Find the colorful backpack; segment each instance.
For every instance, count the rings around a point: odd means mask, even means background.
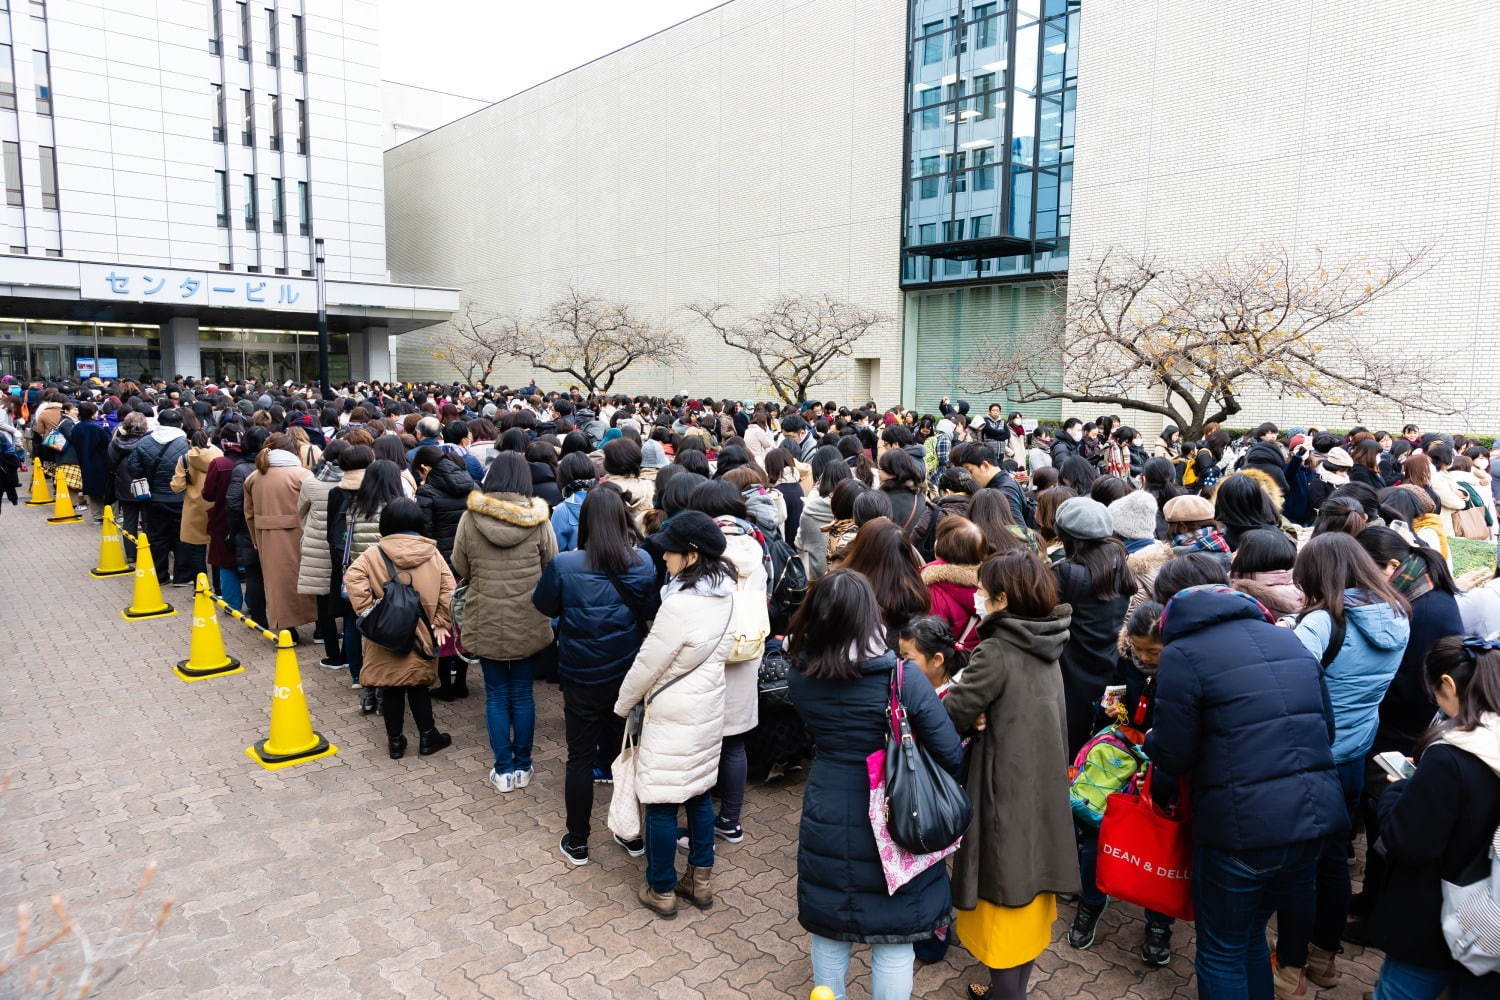
[[[1109,795],[1123,792],[1148,761],[1139,745],[1142,735],[1139,731],[1115,723],[1101,730],[1080,749],[1070,770],[1069,799],[1075,819],[1084,825],[1097,828],[1102,819]]]

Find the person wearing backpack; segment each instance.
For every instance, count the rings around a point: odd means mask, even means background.
[[[1452,1000],[1497,996],[1500,991],[1500,973],[1476,976],[1456,960],[1442,911],[1451,886],[1467,886],[1479,879],[1494,880],[1490,853],[1500,821],[1500,641],[1455,636],[1440,638],[1425,660],[1425,681],[1445,719],[1426,734],[1416,751],[1417,767],[1411,778],[1391,784],[1380,797],[1381,831],[1376,849],[1384,855],[1383,877],[1368,924],[1368,938],[1386,953],[1373,996],[1375,1000],[1434,1000],[1445,993]],[[1500,956],[1493,947],[1495,927],[1468,928],[1481,931],[1492,965]]]
[[[386,600],[397,601],[403,587],[413,590],[421,608],[410,613],[410,647],[405,653],[375,642],[362,630],[361,684],[383,691],[383,716],[392,760],[402,758],[408,745],[402,729],[408,704],[419,733],[419,753],[425,757],[452,745],[451,735],[438,730],[433,719],[429,687],[437,681],[437,651],[448,635],[454,578],[433,540],[422,535],[425,516],[415,500],[402,497],[388,502],[379,514],[381,539],[355,559],[344,573],[344,583],[353,612],[362,618],[376,614],[376,605]]]
[[[1151,730],[1154,715],[1155,683],[1161,655],[1160,620],[1164,609],[1158,602],[1146,600],[1133,610],[1122,627],[1114,685],[1125,689],[1117,698],[1107,694],[1100,707],[1107,726],[1075,757],[1074,768],[1077,773],[1070,795],[1073,801],[1082,889],[1079,902],[1102,915],[1109,901],[1096,885],[1099,825],[1109,793],[1122,792],[1146,762],[1135,741],[1141,736],[1121,731],[1122,726],[1140,735]],[[1147,909],[1145,935],[1139,955],[1146,966],[1159,967],[1170,964],[1173,918]],[[1076,923],[1069,933],[1069,946],[1082,950],[1093,946],[1098,918]],[[1100,760],[1108,762],[1102,771],[1088,766]],[[1094,747],[1103,743],[1103,753],[1094,754]]]
[[[907,453],[896,448],[882,453],[877,463],[877,473],[881,488],[892,507],[891,518],[901,530],[908,543],[918,552],[924,562],[930,562],[934,557],[935,536],[943,512],[925,498],[925,483],[921,466]]]

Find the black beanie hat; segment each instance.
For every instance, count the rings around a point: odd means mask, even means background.
[[[678,514],[666,522],[661,532],[660,541],[663,551],[680,553],[695,552],[715,557],[722,556],[726,548],[726,540],[719,526],[706,514],[699,511],[687,510]]]

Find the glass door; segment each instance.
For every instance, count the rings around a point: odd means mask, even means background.
[[[58,345],[33,344],[30,349],[32,372],[40,374],[41,378],[49,382],[62,378],[62,348]]]

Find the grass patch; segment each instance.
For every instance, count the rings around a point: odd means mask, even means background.
[[[1455,577],[1461,576],[1465,573],[1480,569],[1493,570],[1496,562],[1496,548],[1493,543],[1482,540],[1450,538],[1449,543]]]

